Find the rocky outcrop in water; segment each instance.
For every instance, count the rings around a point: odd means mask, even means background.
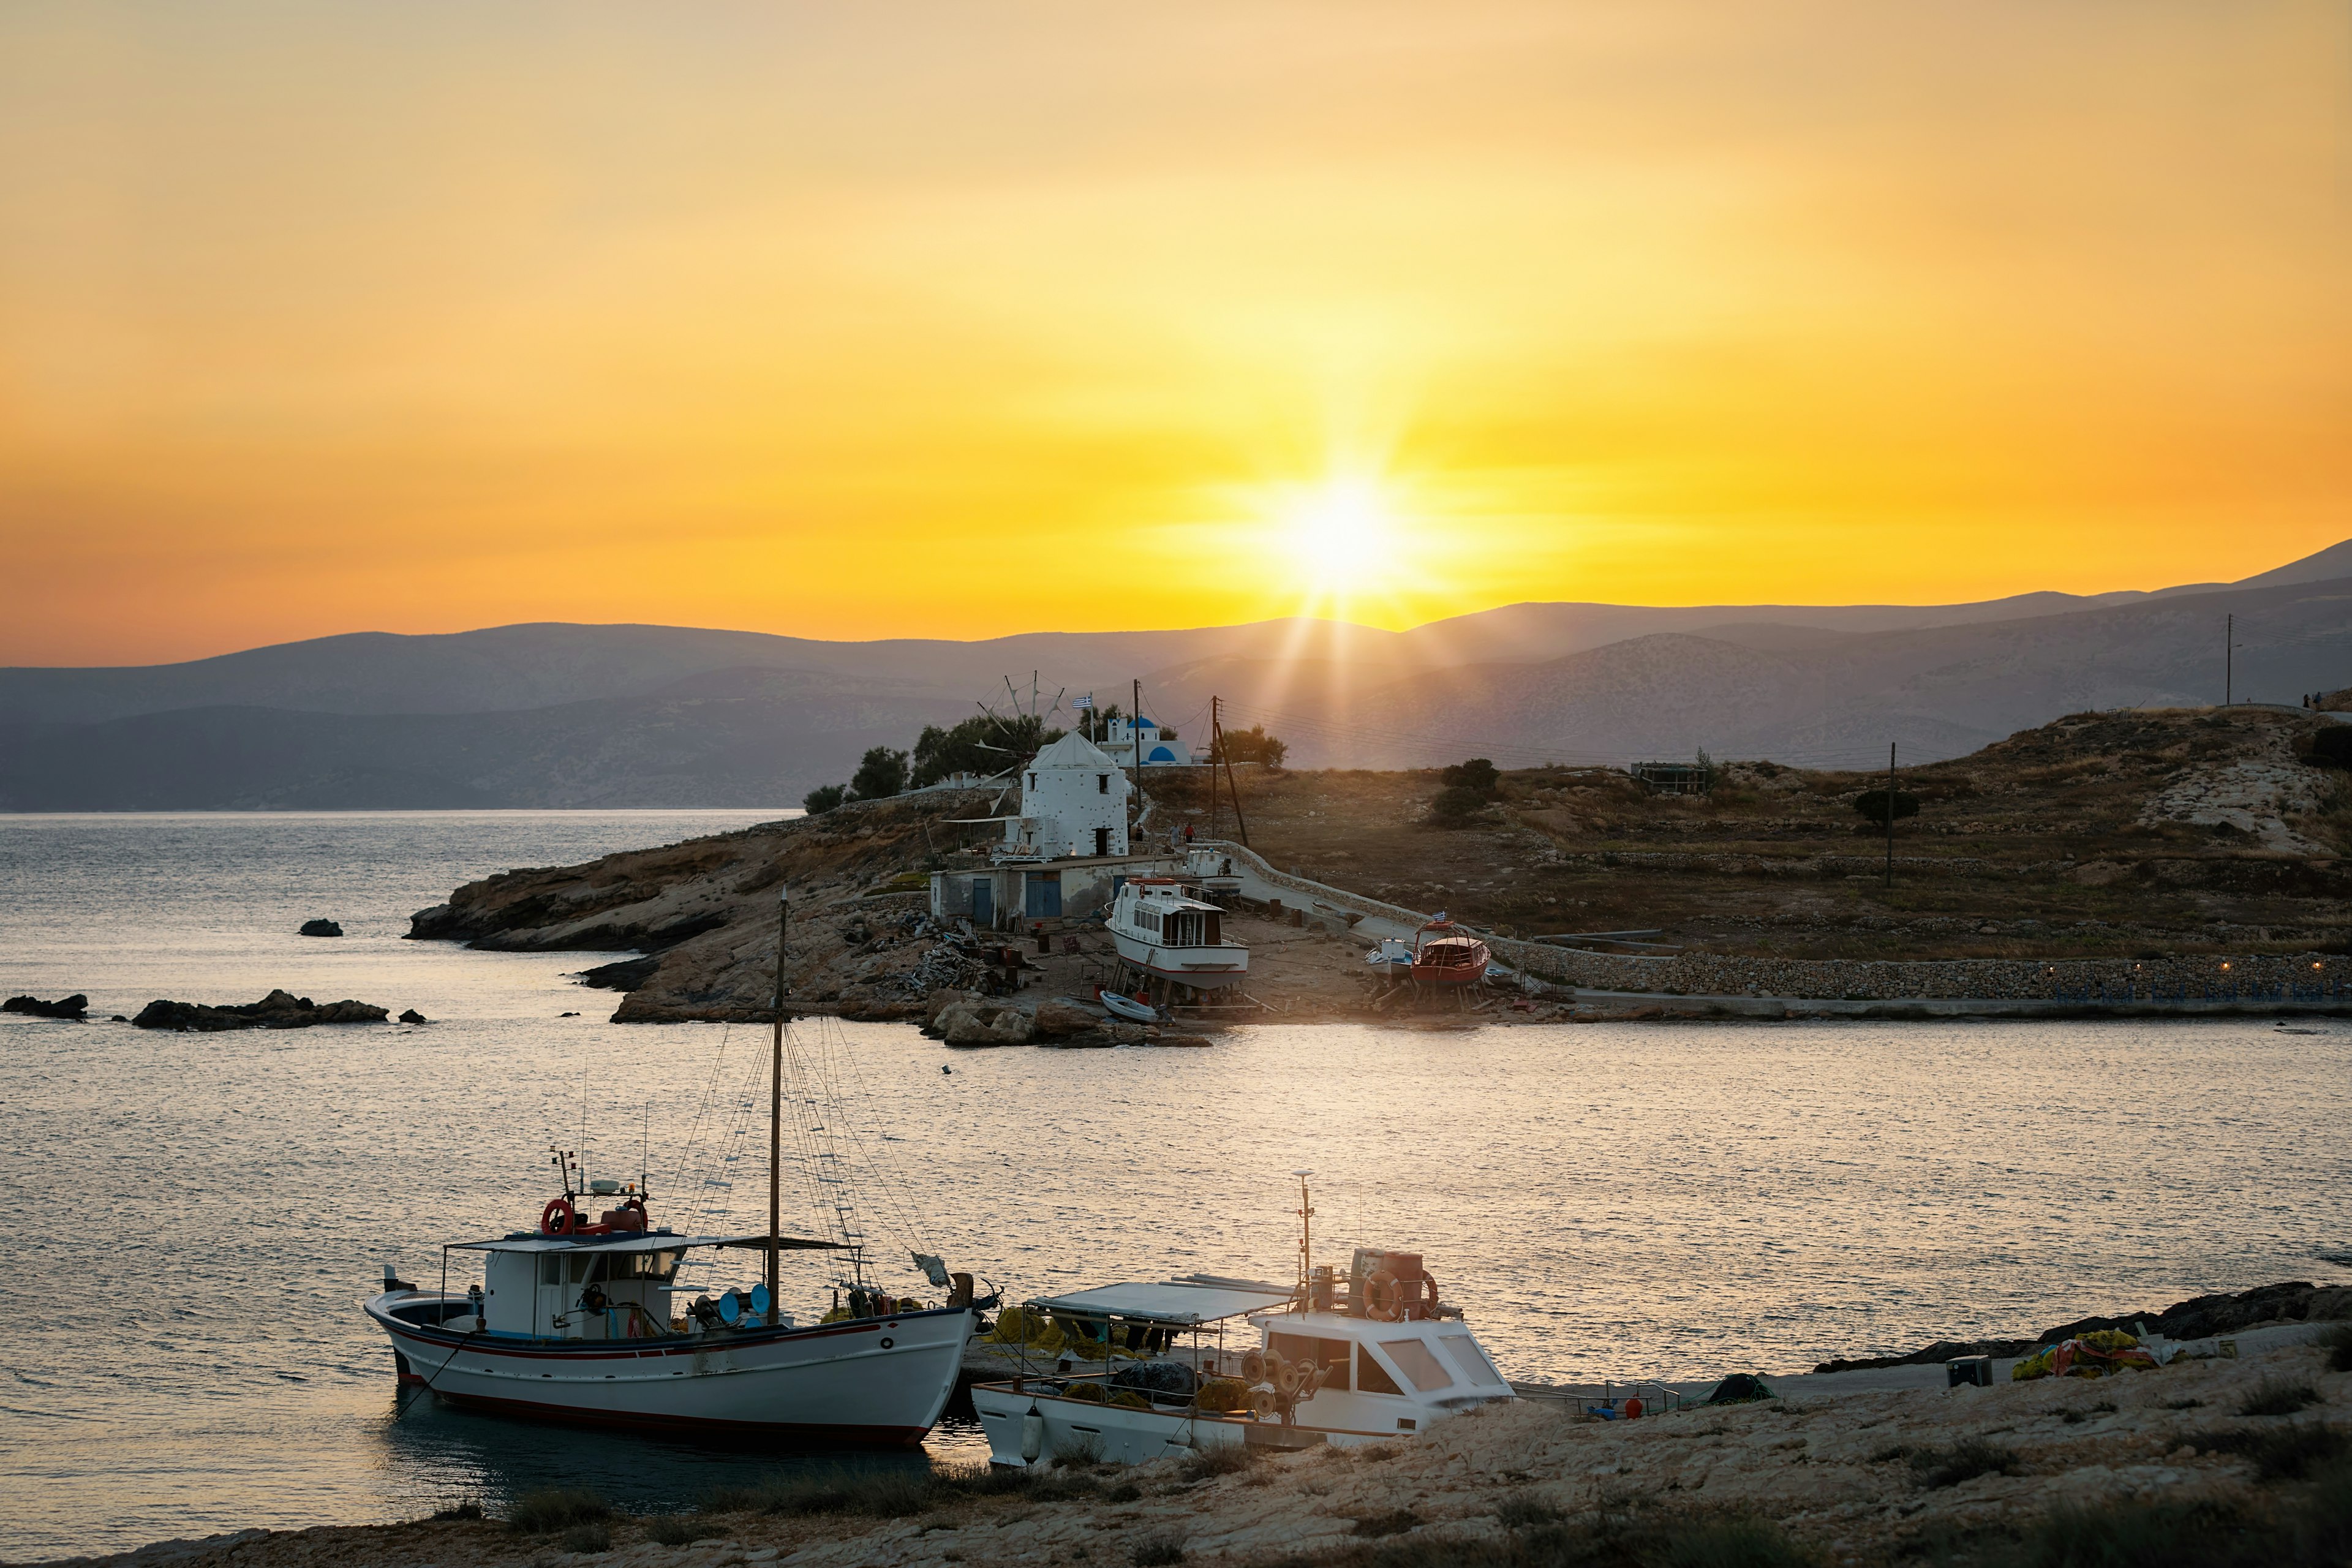
[[[86,1016],[88,999],[85,994],[76,994],[57,1001],[47,1001],[26,994],[13,996],[0,1003],[0,1011],[47,1018],[80,1021]]]
[[[308,937],[335,938],[343,936],[344,932],[340,923],[334,921],[321,918],[305,921],[300,927],[298,934]]]
[[[331,1024],[383,1023],[388,1018],[388,1009],[348,999],[322,1005],[277,988],[255,1004],[213,1005],[161,999],[152,1002],[130,1021],[137,1027],[176,1031],[217,1032],[256,1028],[288,1029]]]

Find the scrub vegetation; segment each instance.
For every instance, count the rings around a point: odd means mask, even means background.
[[[1281,868],[1395,903],[1517,935],[1658,929],[1668,944],[1768,958],[2071,958],[2317,952],[2352,954],[2351,774],[2315,763],[2309,751],[2321,721],[2274,710],[2186,710],[2072,716],[1958,759],[1899,771],[1893,889],[1885,888],[1885,772],[1827,773],[1751,760],[1716,763],[1710,794],[1664,795],[1612,768],[1480,769],[1481,758],[1441,771],[1256,773],[1241,780],[1252,846]],[[1167,821],[1206,815],[1206,783],[1171,776],[1149,781]],[[2214,809],[2211,803],[2243,797],[2269,810]]]

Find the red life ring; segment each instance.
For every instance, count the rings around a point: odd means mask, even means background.
[[[1436,1316],[1439,1304],[1439,1285],[1433,1275],[1427,1274],[1424,1269],[1423,1278],[1426,1287],[1425,1314],[1433,1318]]]
[[[1398,1279],[1389,1271],[1381,1270],[1372,1273],[1366,1281],[1365,1291],[1367,1315],[1375,1321],[1396,1321],[1400,1318],[1399,1301],[1402,1292]]]
[[[564,1235],[572,1233],[578,1226],[578,1215],[569,1197],[559,1197],[549,1201],[543,1209],[541,1224],[541,1233],[550,1235]]]

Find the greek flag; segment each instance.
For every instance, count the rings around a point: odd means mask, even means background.
[[[1075,710],[1090,711],[1094,709],[1095,701],[1092,693],[1073,698],[1072,705]]]

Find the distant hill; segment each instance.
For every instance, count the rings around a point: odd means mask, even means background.
[[[2084,597],[2045,593],[1948,606],[1627,606],[1569,604],[1512,605],[1396,633],[1307,619],[1177,631],[1027,635],[974,643],[913,639],[845,644],[714,629],[532,624],[435,637],[357,633],[164,667],[0,669],[0,810],[782,805],[846,774],[868,745],[908,745],[921,726],[1013,703],[1003,679],[1099,695],[1122,701],[1139,676],[1149,712],[1193,741],[1212,694],[1225,700],[1231,724],[1265,723],[1290,742],[1294,766],[1405,766],[1485,753],[1507,763],[1754,755],[1814,766],[1869,765],[1893,740],[1911,761],[1956,755],[2071,710],[2219,701],[2224,615],[2237,615],[2237,696],[2292,704],[2304,691],[2352,685],[2352,541],[2242,583]]]

